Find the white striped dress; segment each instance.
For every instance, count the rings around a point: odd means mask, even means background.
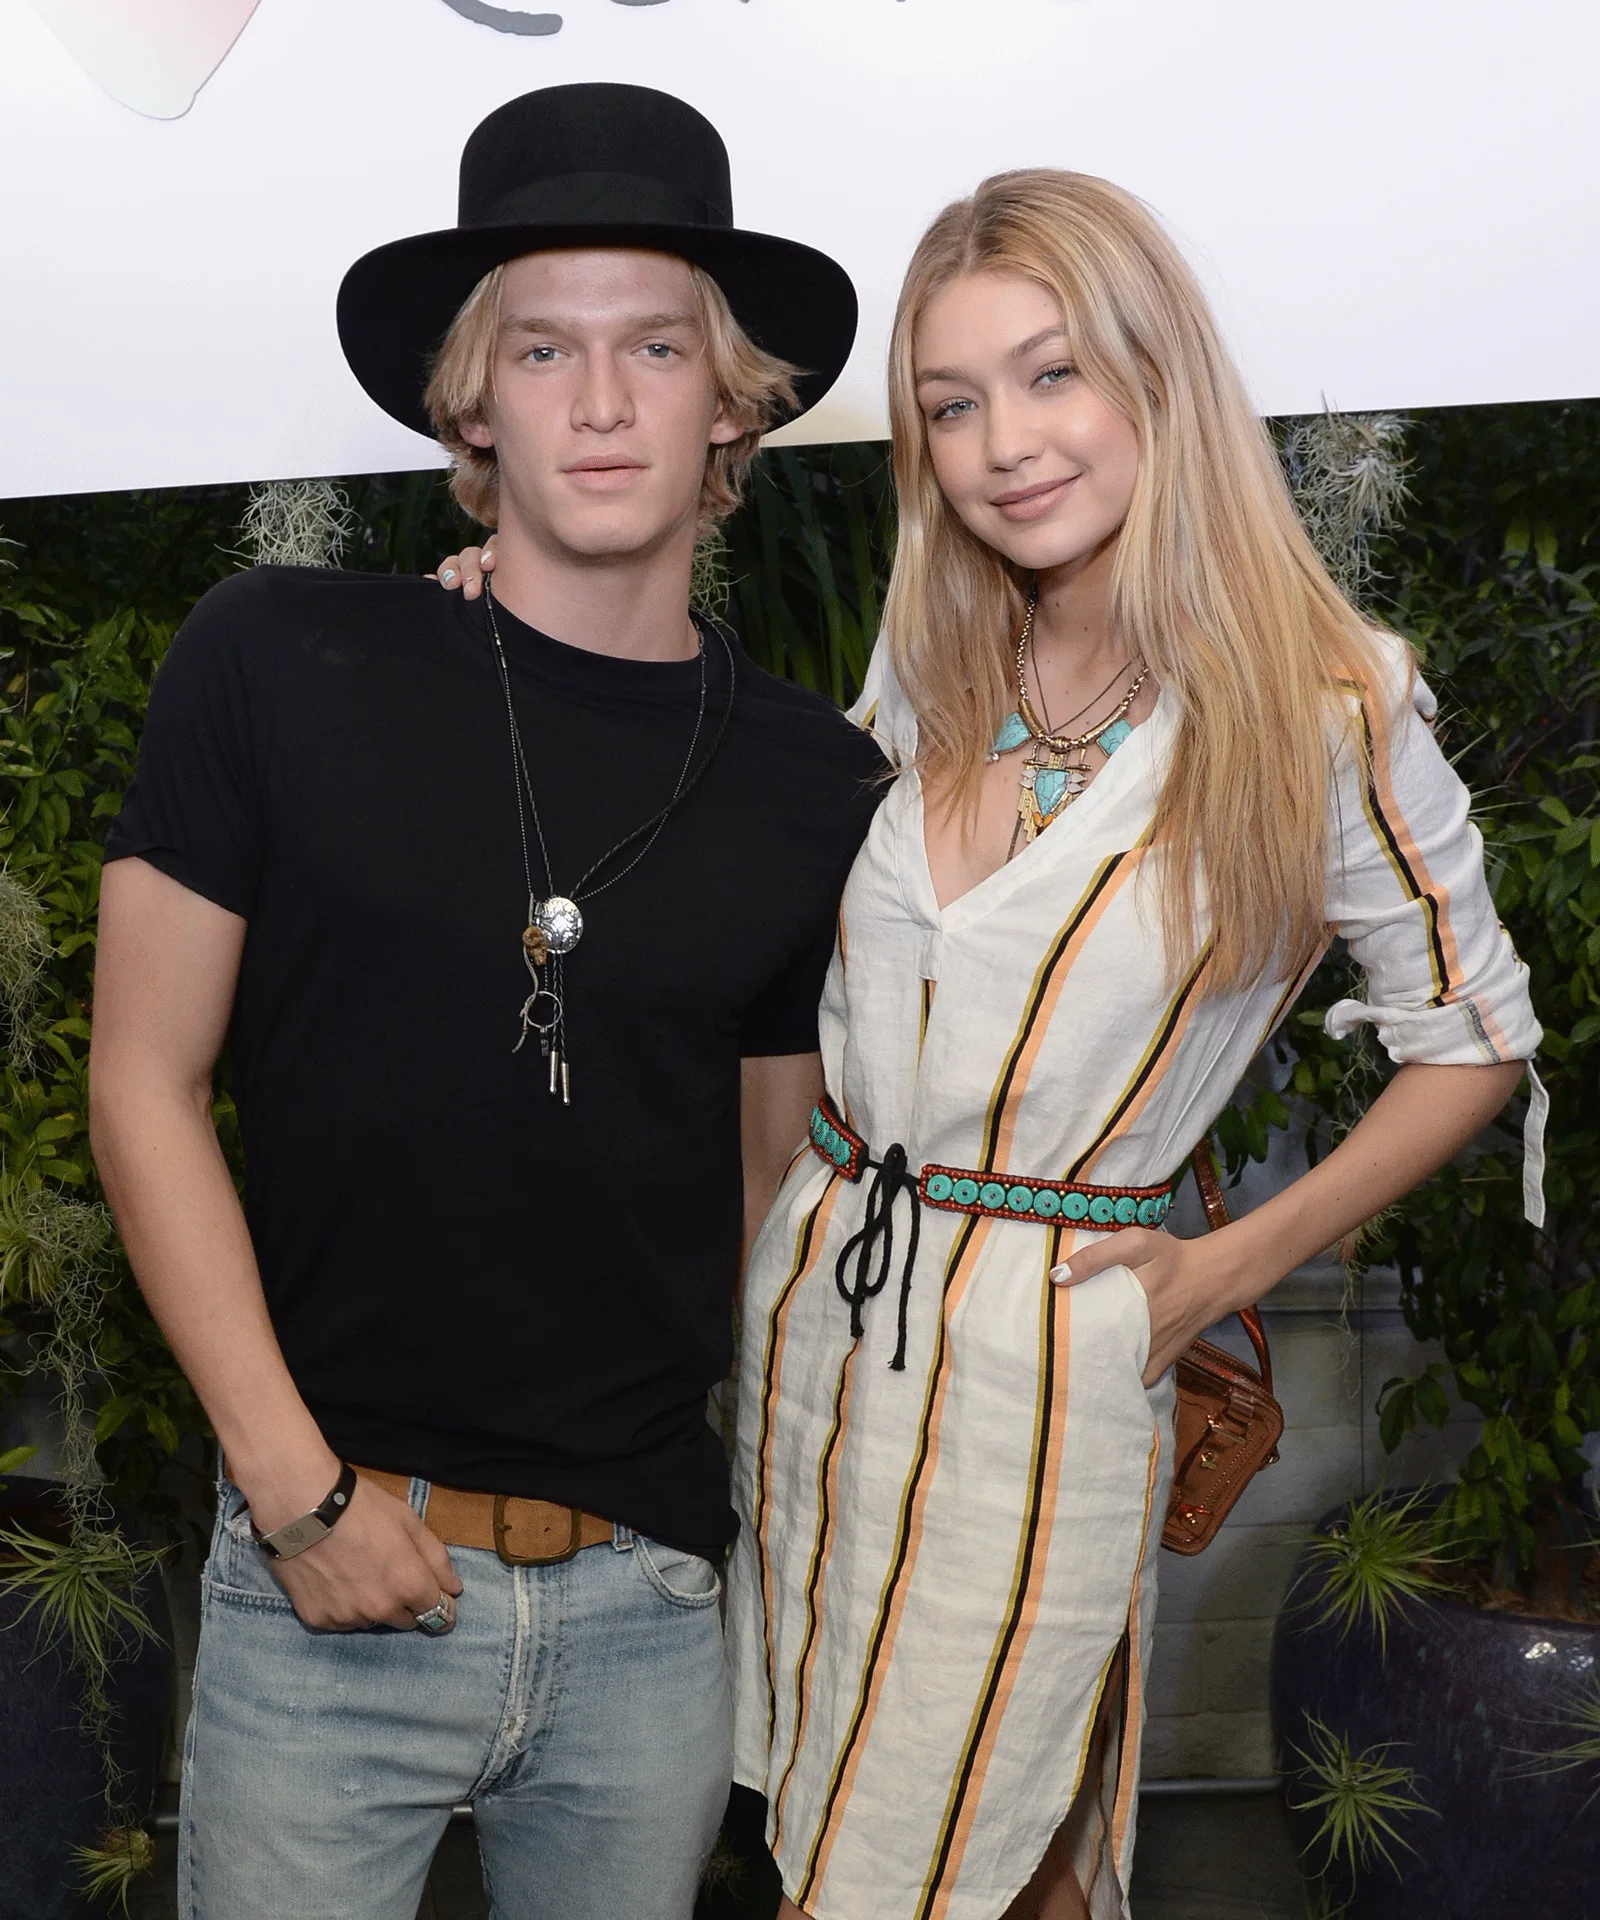
[[[922,1209],[903,1372],[891,1369],[908,1202],[897,1204],[894,1275],[854,1338],[834,1266],[868,1196],[807,1149],[795,1160],[752,1255],[745,1296],[735,1493],[742,1524],[728,1583],[738,1779],[769,1796],[771,1838],[789,1897],[818,1920],[998,1920],[1072,1806],[1075,1856],[1096,1920],[1127,1914],[1145,1669],[1155,1606],[1156,1553],[1171,1473],[1172,1378],[1142,1387],[1150,1327],[1143,1289],[1124,1266],[1073,1289],[1051,1285],[1050,1269],[1097,1236],[1071,1226]],[[1166,694],[1075,803],[1012,861],[940,912],[925,859],[920,783],[908,772],[891,786],[848,883],[821,1025],[828,1095],[876,1158],[900,1142],[910,1163],[1120,1187],[1155,1186],[1179,1169],[1295,996],[1299,981],[1204,999],[1205,948],[1169,974],[1155,925],[1156,850],[1145,844],[1175,727]],[[1530,1058],[1539,1038],[1522,967],[1493,911],[1467,795],[1430,735],[1431,697],[1390,641],[1393,686],[1361,702],[1375,748],[1370,783],[1347,752],[1333,778],[1327,918],[1366,970],[1367,999],[1344,1001],[1328,1017],[1337,1034],[1369,1020],[1395,1060],[1471,1064]],[[902,763],[915,751],[915,720],[880,648],[856,714]],[[1097,1789],[1079,1798],[1098,1703],[1126,1635],[1122,1728]]]

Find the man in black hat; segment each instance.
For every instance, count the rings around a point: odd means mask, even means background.
[[[101,1172],[143,1289],[213,1420],[225,1459],[185,1761],[183,1912],[210,1920],[409,1920],[451,1805],[470,1798],[499,1920],[683,1917],[727,1794],[729,1766],[715,1571],[734,1525],[706,1393],[730,1368],[730,1314],[744,1222],[760,1217],[819,1088],[816,1011],[842,880],[876,801],[877,751],[826,703],[756,670],[725,631],[688,611],[696,528],[730,510],[763,430],[825,392],[851,347],[855,300],[840,268],[803,246],[734,229],[722,142],[691,108],[641,88],[577,86],[527,96],[491,115],[466,147],[458,228],[385,246],[353,268],[340,295],[340,334],[357,377],[387,410],[454,449],[457,492],[498,530],[495,593],[468,605],[417,579],[260,568],[216,588],[193,613],[156,680],[137,775],[106,849],[92,1070],[92,1129]],[[248,1171],[241,1209],[210,1125],[212,1070],[226,1037]]]

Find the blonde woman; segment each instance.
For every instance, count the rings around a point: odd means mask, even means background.
[[[1159,1533],[1171,1476],[1172,1363],[1194,1336],[1427,1177],[1501,1109],[1540,1039],[1521,966],[1495,918],[1466,794],[1429,734],[1432,702],[1400,640],[1374,630],[1340,597],[1298,526],[1273,455],[1187,266],[1142,205],[1108,183],[1068,173],[997,176],[935,221],[913,258],[894,328],[889,374],[901,527],[884,629],[857,712],[899,769],[849,881],[822,1013],[826,1095],[752,1253],[746,1283],[729,1618],[739,1780],[764,1792],[790,1920],[989,1920],[1126,1914]],[[1400,1068],[1360,1126],[1318,1168],[1223,1232],[1188,1242],[1161,1232],[1171,1182],[1335,934],[1366,969],[1367,992],[1328,1015],[1336,1034],[1370,1021]]]

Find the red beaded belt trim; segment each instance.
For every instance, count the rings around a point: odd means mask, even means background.
[[[1144,1187],[1106,1187],[1079,1182],[1029,1178],[929,1164],[917,1176],[918,1199],[936,1209],[1044,1224],[1082,1225],[1092,1231],[1114,1232],[1137,1226],[1160,1226],[1169,1212],[1174,1189],[1171,1181]],[[852,1182],[859,1181],[871,1162],[866,1141],[845,1123],[827,1102],[813,1109],[809,1143],[821,1159]]]

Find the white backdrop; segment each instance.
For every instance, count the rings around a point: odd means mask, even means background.
[[[881,363],[897,281],[919,229],[942,204],[1001,166],[1054,163],[1109,175],[1155,205],[1200,267],[1263,412],[1417,406],[1600,393],[1600,8],[1585,0],[761,0],[545,0],[540,21],[466,0],[258,0],[133,0],[0,0],[0,495],[382,470],[434,464],[436,451],[377,412],[342,365],[333,327],[334,292],[346,264],[373,243],[453,221],[458,149],[475,122],[504,99],[543,84],[598,77],[664,86],[702,107],[729,139],[739,221],[814,242],[845,262],[863,293],[863,338],[840,388],[791,435],[834,440],[884,434]],[[190,36],[199,69],[222,60],[184,113],[198,75],[181,73],[185,23],[199,7],[214,17]],[[143,113],[113,99],[77,55],[127,96],[144,88]],[[97,12],[124,16],[124,41],[94,31]],[[149,24],[149,44],[127,42],[126,15]]]

